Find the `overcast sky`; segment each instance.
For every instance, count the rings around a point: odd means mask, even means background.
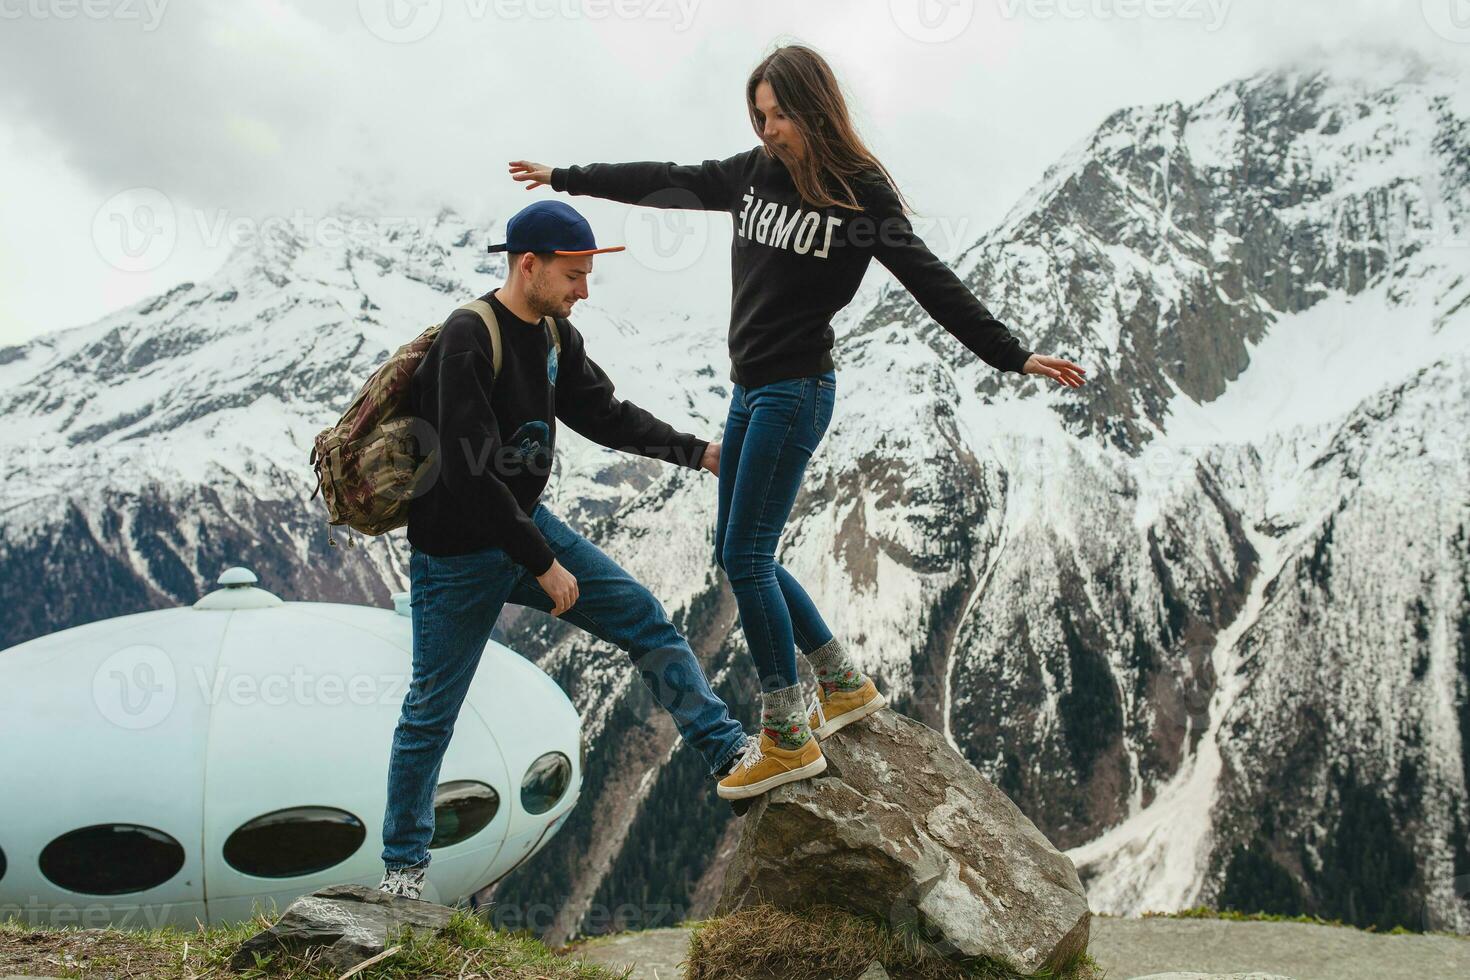
[[[1059,154],[1120,106],[1200,98],[1222,83],[1299,58],[1326,54],[1350,66],[1362,43],[1401,45],[1438,60],[1470,61],[1470,0],[607,0],[0,0],[0,346],[91,320],[117,307],[216,270],[229,246],[220,219],[319,216],[339,202],[371,199],[411,220],[446,204],[479,221],[507,215],[534,198],[506,177],[506,160],[521,157],[551,164],[647,159],[687,162],[728,155],[755,144],[743,106],[743,79],[770,46],[785,39],[810,43],[829,58],[849,94],[861,131],[933,230],[926,236],[937,252],[949,256],[996,221]],[[172,210],[177,237],[163,255],[119,251],[115,211],[137,218],[139,203]],[[674,304],[710,276],[727,275],[726,233],[688,274],[655,280]],[[606,244],[637,232],[621,206],[576,199]],[[597,276],[643,288],[634,263],[611,274],[603,264]]]

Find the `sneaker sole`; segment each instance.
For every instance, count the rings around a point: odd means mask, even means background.
[[[819,740],[823,740],[850,724],[868,716],[887,706],[886,698],[879,692],[875,697],[862,705],[823,724],[813,732]]]
[[[780,785],[801,780],[822,773],[827,767],[826,756],[820,756],[817,760],[798,769],[772,776],[758,782],[737,787],[728,788],[722,785],[717,785],[717,794],[721,799],[732,800],[747,799],[761,795]]]

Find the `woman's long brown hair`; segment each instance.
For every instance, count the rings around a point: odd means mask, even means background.
[[[800,133],[805,149],[801,159],[787,164],[801,199],[814,207],[838,206],[861,210],[852,186],[855,178],[880,176],[894,191],[905,210],[909,210],[891,175],[860,138],[852,123],[843,93],[829,64],[817,52],[803,45],[793,44],[778,47],[758,64],[747,81],[746,98],[751,121],[766,153],[775,156],[764,144],[762,117],[756,107],[755,90],[763,79],[771,85],[776,101]]]

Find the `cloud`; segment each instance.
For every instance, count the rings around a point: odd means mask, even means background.
[[[1392,39],[1438,57],[1466,59],[1470,48],[1434,33],[1417,0],[1392,3],[1243,0],[782,0],[336,0],[331,3],[254,0],[0,0],[0,123],[10,134],[0,158],[14,172],[21,134],[45,151],[49,173],[5,190],[7,221],[0,229],[0,253],[22,256],[49,214],[68,216],[46,235],[54,247],[0,296],[0,344],[102,314],[121,296],[160,291],[208,267],[206,246],[183,244],[164,266],[125,276],[102,265],[89,238],[92,214],[121,190],[152,187],[181,208],[265,217],[323,210],[370,193],[392,211],[432,214],[444,203],[480,220],[503,216],[533,199],[505,177],[505,161],[522,157],[554,164],[655,158],[689,162],[732,153],[755,143],[742,105],[744,77],[776,39],[802,39],[828,54],[848,90],[861,128],[921,213],[974,236],[999,218],[1059,153],[1121,105],[1199,98],[1213,88],[1314,45],[1332,50],[1357,38]],[[620,278],[631,292],[667,296],[670,304],[717,302],[728,284],[722,257],[712,256],[700,275]],[[622,206],[578,199],[603,236],[616,238],[628,215]]]
[[[335,125],[334,101],[311,94],[326,93],[339,48],[322,42],[323,33],[284,6],[196,2],[166,4],[153,30],[143,21],[39,18],[17,21],[0,32],[0,63],[9,110],[43,125],[64,147],[77,168],[102,190],[147,185],[190,199],[259,199],[290,166],[292,154],[310,149]]]

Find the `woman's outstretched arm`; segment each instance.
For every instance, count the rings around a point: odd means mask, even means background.
[[[574,195],[588,195],[644,206],[692,210],[729,210],[734,196],[734,189],[745,162],[747,151],[722,160],[709,160],[693,165],[653,162],[594,164],[557,168],[527,161],[510,161],[509,168],[512,179],[526,184],[528,190],[543,186]]]
[[[865,217],[873,224],[865,231],[873,237],[875,257],[906,287],[926,312],[968,349],[997,370],[1048,376],[1066,386],[1079,387],[1084,383],[1084,368],[1063,359],[1037,354],[1023,347],[1007,327],[996,318],[945,263],[933,254],[912,227],[896,194],[884,180],[870,184]]]

